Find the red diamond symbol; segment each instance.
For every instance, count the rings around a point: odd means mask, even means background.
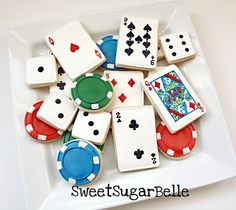
[[[122,93],[118,98],[119,98],[122,103],[126,100],[127,97]]]
[[[155,87],[159,89],[160,89],[160,83],[155,81]]]
[[[190,101],[189,106],[190,108],[195,109],[195,104],[191,102]]]
[[[112,79],[111,82],[114,87],[117,83],[115,79]]]
[[[135,81],[131,78],[128,83],[132,88],[135,83]]]

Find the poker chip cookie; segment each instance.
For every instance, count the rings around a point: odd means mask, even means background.
[[[66,131],[64,135],[63,144],[64,144],[70,141],[75,139],[72,135],[72,129],[73,125],[69,127],[67,131]],[[95,144],[96,147],[103,153],[103,152],[105,149],[105,143],[101,145],[97,145]]]
[[[63,144],[64,144],[70,141],[76,139],[71,135],[72,131],[71,132],[72,128],[70,126],[66,132],[65,132],[63,140]]]
[[[101,172],[102,165],[102,161],[101,157],[100,152],[94,145],[86,140],[79,139],[75,139],[64,144],[58,154],[57,161],[57,168],[64,179],[70,183],[74,185],[86,185],[96,180]]]
[[[24,124],[25,124],[25,128],[27,132],[32,138],[34,140],[38,142],[50,142],[55,140],[61,136],[63,132],[47,124],[36,117],[36,115],[39,109],[43,103],[43,101],[40,101],[36,103],[29,108],[25,115]]]
[[[166,126],[162,121],[157,127],[156,132],[157,130],[157,143],[160,151],[166,156],[172,158],[180,158],[185,156],[191,152],[194,148],[196,144],[197,134],[197,133],[192,123],[179,131],[173,134],[170,133]]]
[[[120,70],[121,68],[116,66],[115,64],[116,58],[116,54],[117,46],[118,36],[117,36],[107,35],[109,36],[105,36],[98,41],[97,44],[99,48],[102,52],[104,55],[106,59],[106,61],[102,64],[102,68],[106,69],[107,70]]]
[[[71,95],[76,105],[79,108],[85,111],[92,112],[97,112],[102,111],[107,108],[110,104],[113,98],[113,90],[112,86],[108,80],[104,77],[96,73],[88,73],[86,74],[81,76],[76,80],[73,82],[71,90]]]

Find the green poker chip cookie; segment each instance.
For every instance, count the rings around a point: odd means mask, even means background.
[[[112,86],[108,80],[104,77],[96,73],[88,73],[86,74],[81,76],[77,79],[76,79],[72,85],[71,92],[72,99],[73,99],[76,105],[80,108],[85,110],[86,111],[96,111],[104,110],[110,103],[112,99],[113,95],[113,90]]]
[[[64,144],[74,139],[74,138],[71,134],[72,132],[68,130],[65,132],[65,133],[63,141],[63,145]]]
[[[72,133],[72,131],[71,130],[67,130],[64,135],[63,144],[64,144],[70,141],[76,139],[71,135]],[[103,152],[105,144],[105,143],[101,145],[96,145],[95,143],[95,146],[102,152]]]

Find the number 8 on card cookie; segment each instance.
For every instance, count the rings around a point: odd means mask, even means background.
[[[151,103],[152,103],[162,119],[165,123],[171,133],[175,133],[195,120],[201,116],[206,112],[206,109],[188,82],[178,68],[174,65],[171,65],[161,71],[159,71],[143,80],[142,84],[145,92],[147,95]]]

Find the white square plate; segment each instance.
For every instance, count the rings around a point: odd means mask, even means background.
[[[236,175],[236,162],[233,150],[219,103],[207,64],[201,49],[194,29],[189,16],[181,3],[177,2],[172,2],[158,3],[142,6],[136,6],[115,10],[96,12],[92,14],[60,18],[53,19],[20,26],[9,30],[9,56],[14,107],[15,124],[25,191],[28,209],[55,209],[59,210],[66,209],[98,209],[110,207],[132,202],[128,197],[90,197],[84,198],[71,196],[71,186],[61,178],[56,168],[56,159],[57,153],[62,144],[62,140],[49,144],[39,144],[29,140],[24,128],[24,115],[29,106],[35,102],[44,99],[49,92],[48,88],[36,90],[27,87],[25,79],[25,68],[24,61],[31,56],[46,54],[47,48],[43,38],[46,34],[65,24],[78,18],[95,41],[104,35],[111,34],[118,34],[121,16],[126,15],[135,16],[154,17],[159,19],[161,34],[188,30],[192,39],[197,54],[195,58],[186,62],[179,66],[209,111],[196,124],[199,139],[197,149],[187,158],[180,161],[170,160],[162,156],[159,168],[137,172],[123,173],[118,172],[111,136],[109,133],[108,144],[104,156],[104,170],[99,180],[90,186],[95,187],[104,187],[109,183],[112,185],[119,185],[124,188],[141,187],[151,187],[155,186],[170,187],[171,184],[179,184],[183,187],[191,189],[223,180],[232,177]]]

